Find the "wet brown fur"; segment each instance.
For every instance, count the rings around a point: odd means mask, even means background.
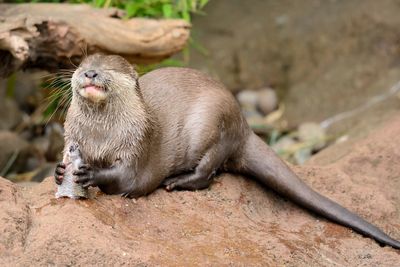
[[[300,205],[336,222],[348,226],[361,233],[375,238],[378,242],[400,248],[400,243],[390,238],[380,230],[344,208],[314,191],[302,182],[272,150],[252,132],[241,113],[240,108],[232,94],[219,83],[198,71],[186,68],[165,68],[153,71],[138,79],[134,68],[121,57],[95,55],[87,58],[75,72],[72,78],[73,98],[65,123],[65,133],[66,147],[74,141],[79,144],[85,162],[97,168],[97,172],[85,179],[88,185],[98,186],[107,193],[138,197],[152,192],[163,183],[170,189],[199,189],[207,187],[211,182],[216,171],[221,170],[249,175]],[[95,103],[79,95],[78,91],[82,86],[84,72],[92,69],[99,71],[99,77],[95,82],[106,87],[107,99],[103,102]]]

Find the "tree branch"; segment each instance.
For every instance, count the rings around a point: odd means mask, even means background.
[[[190,31],[190,24],[182,20],[160,20],[136,18],[127,20],[122,19],[122,11],[115,9],[96,9],[86,5],[56,4],[0,4],[0,63],[0,77],[4,77],[21,68],[38,68],[53,71],[62,68],[71,68],[72,64],[78,64],[87,53],[101,52],[111,54],[119,54],[133,63],[151,63],[160,61],[183,49],[189,37]]]

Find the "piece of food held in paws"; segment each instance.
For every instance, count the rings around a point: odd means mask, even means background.
[[[78,145],[75,144],[70,146],[68,150],[65,154],[65,158],[66,164],[62,164],[66,168],[59,168],[64,170],[62,174],[63,178],[61,184],[58,185],[56,195],[55,193],[56,198],[65,197],[76,199],[89,198],[88,189],[83,187],[81,184],[75,182],[76,176],[75,178],[74,172],[78,171],[80,166],[84,166],[80,151]]]

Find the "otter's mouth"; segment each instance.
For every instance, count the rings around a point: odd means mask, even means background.
[[[106,88],[101,86],[96,85],[92,83],[89,83],[85,85],[79,90],[79,94],[83,97],[88,99],[94,102],[99,102],[105,100],[107,96]]]
[[[103,87],[92,84],[88,84],[84,86],[85,91],[89,93],[104,92],[105,92],[105,88]]]

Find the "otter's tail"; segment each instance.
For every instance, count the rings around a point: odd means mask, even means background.
[[[388,245],[394,248],[400,249],[400,242],[393,239],[376,227],[338,204],[314,191],[298,178],[294,172],[281,160],[276,155],[257,135],[251,134],[245,146],[241,160],[241,172],[252,176],[265,185],[278,193],[303,207],[335,222],[348,227],[364,235],[372,238],[382,245]]]

